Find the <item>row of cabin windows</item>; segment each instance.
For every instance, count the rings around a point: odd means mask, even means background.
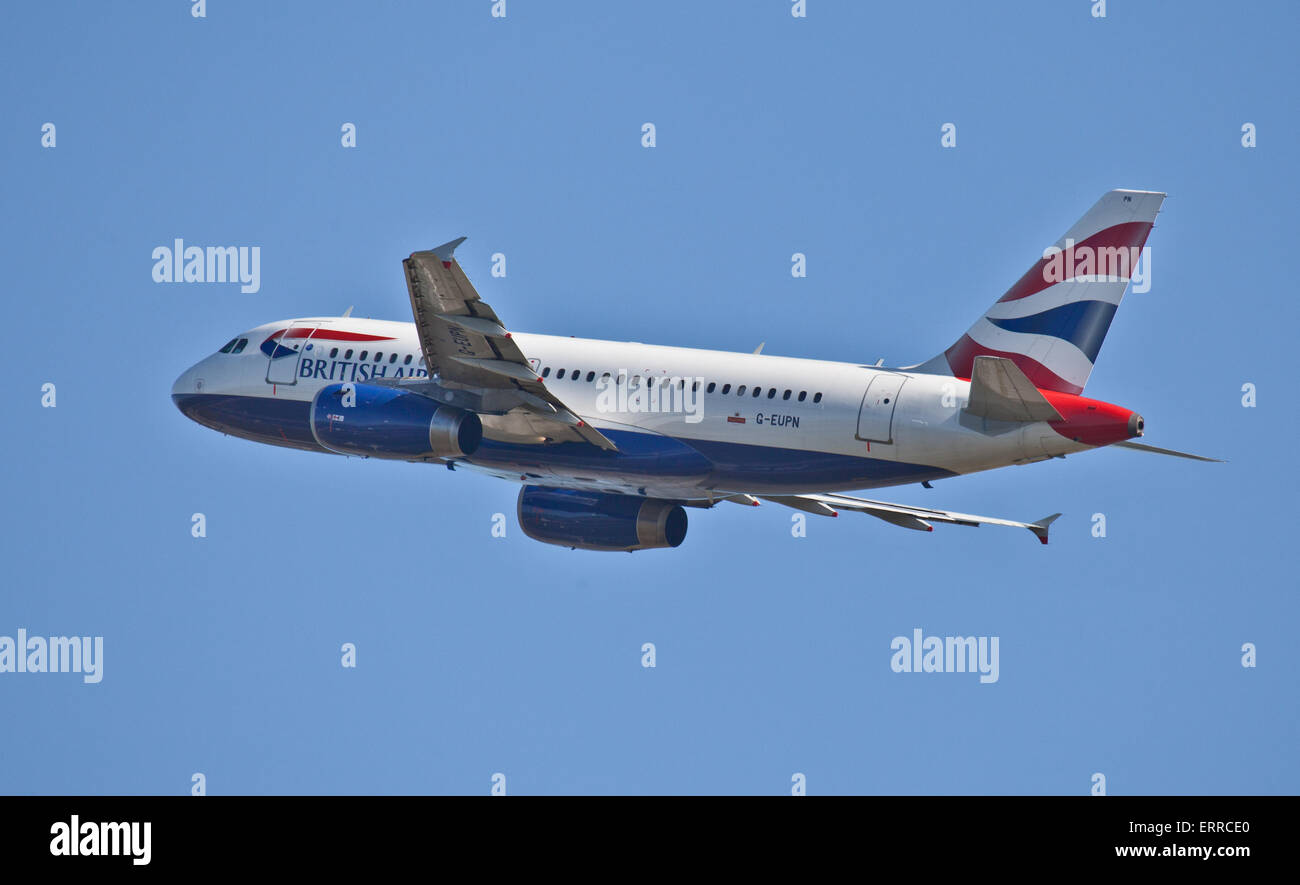
[[[242,352],[249,340],[245,338],[236,338],[227,343],[219,352],[235,354]],[[761,385],[750,388],[743,384],[735,387],[735,394],[739,397],[745,396],[748,389],[752,398],[762,397],[764,389]],[[568,370],[561,368],[556,373],[556,380],[563,380],[567,376],[573,380],[583,380],[581,370]],[[721,385],[720,391],[716,382],[710,382],[706,388],[706,394],[713,394],[716,390],[722,395],[730,395],[733,386],[728,383]],[[781,398],[785,401],[791,400],[794,392],[790,389],[784,389]],[[778,388],[767,388],[766,399],[775,399]],[[804,402],[807,398],[807,391],[799,391],[795,401]],[[587,371],[585,382],[594,382],[596,375],[595,371]],[[343,360],[352,360],[354,349],[345,349]],[[363,349],[357,357],[363,362],[369,358],[369,351]],[[372,360],[377,363],[382,362],[384,353],[376,351]],[[388,361],[391,365],[397,362],[399,353],[391,352]],[[821,403],[822,392],[815,392],[812,399],[812,403]],[[333,359],[338,357],[340,348],[335,347],[330,350],[329,357]],[[600,378],[606,384],[614,376],[606,371]],[[413,354],[406,354],[402,365],[411,365]],[[552,367],[545,367],[542,372],[543,379],[550,377]],[[637,375],[631,378],[631,384],[639,385],[642,377]],[[699,392],[699,381],[692,382],[692,392]],[[678,387],[685,390],[685,379],[678,379]]]
[[[758,398],[763,395],[764,389],[761,385],[748,388],[746,384],[735,387],[735,395],[742,398],[749,389],[751,398]],[[559,369],[555,376],[557,380],[564,380],[567,376],[572,380],[583,381],[582,370],[573,370]],[[705,392],[710,395],[716,391],[723,395],[729,395],[733,389],[731,384],[723,384],[719,391],[717,382],[710,382],[707,386]],[[766,399],[775,399],[779,390],[774,387],[766,390]],[[793,389],[785,389],[780,398],[788,402],[794,394]],[[798,391],[796,401],[803,402],[808,398],[808,391]],[[592,382],[596,376],[595,371],[587,371],[585,378],[585,382]],[[823,394],[816,391],[812,398],[812,403],[821,403]],[[642,377],[636,374],[630,378],[631,385],[639,385]],[[601,376],[601,381],[607,384],[613,376],[608,371]],[[546,366],[541,373],[543,378],[550,378],[551,368]],[[692,383],[692,392],[698,392],[700,384],[698,381]],[[678,388],[685,389],[685,379],[678,379]]]
[[[383,361],[384,352],[375,352],[373,356],[373,361],[377,363]],[[358,356],[358,360],[363,361],[369,359],[369,351],[363,349]],[[343,360],[351,360],[354,352],[353,349],[347,349],[343,355]],[[400,354],[394,352],[389,355],[388,363],[392,364],[396,362]],[[332,359],[338,357],[339,351],[339,347],[333,347],[328,355]],[[403,365],[410,365],[413,358],[413,354],[407,354],[403,361]]]

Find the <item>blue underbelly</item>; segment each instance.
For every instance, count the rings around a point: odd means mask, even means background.
[[[532,476],[543,482],[547,476],[619,477],[693,484],[699,487],[765,493],[790,490],[870,488],[951,477],[953,472],[934,467],[858,456],[704,440],[682,440],[649,433],[612,429],[603,431],[618,447],[619,452],[604,451],[586,443],[570,442],[542,446],[511,443],[485,439],[469,461],[473,464]],[[216,430],[258,442],[328,453],[316,442],[309,425],[310,402],[296,400],[211,394],[174,395],[177,407],[190,419]]]

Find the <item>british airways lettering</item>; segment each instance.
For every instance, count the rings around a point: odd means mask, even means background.
[[[327,359],[313,359],[308,355],[304,355],[299,365],[298,378],[332,381],[348,381],[355,382],[375,378],[403,378],[428,377],[428,370],[422,367],[397,365],[393,366],[387,363],[362,362]],[[387,371],[391,368],[395,369],[392,374]]]

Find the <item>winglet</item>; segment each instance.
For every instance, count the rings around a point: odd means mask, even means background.
[[[440,261],[446,262],[450,261],[456,248],[468,238],[463,236],[451,241],[445,243],[430,250]]]
[[[1048,542],[1048,534],[1051,524],[1059,518],[1062,514],[1056,513],[1026,526],[1040,541],[1040,543],[1046,545]]]

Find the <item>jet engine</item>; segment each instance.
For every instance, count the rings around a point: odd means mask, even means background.
[[[482,441],[483,429],[478,414],[441,404],[417,393],[400,389],[361,383],[328,385],[317,393],[311,404],[310,421],[313,436],[322,447],[337,453],[401,460],[423,460],[456,458],[472,455]]]
[[[687,529],[687,517],[683,507],[670,501],[591,491],[526,486],[521,489],[518,500],[518,517],[521,528],[529,538],[555,545],[605,551],[630,551],[642,549],[676,547],[683,542]]]

